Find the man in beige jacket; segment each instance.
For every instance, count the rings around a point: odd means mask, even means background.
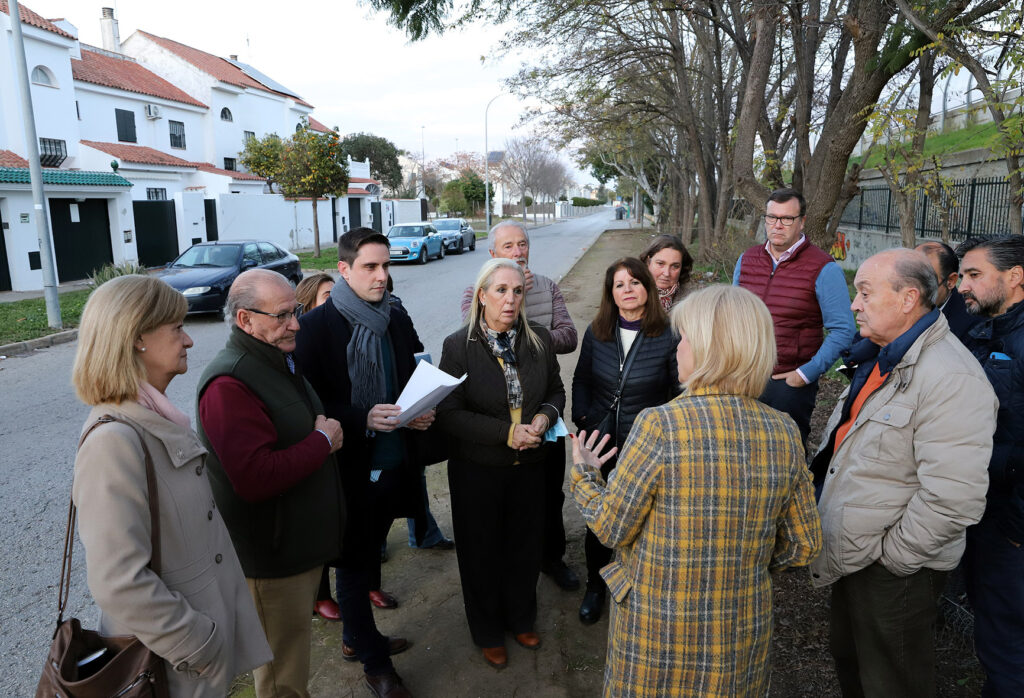
[[[927,257],[919,251],[896,249],[874,255],[859,268],[855,282],[857,293],[852,304],[863,340],[854,343],[845,359],[854,369],[850,386],[838,403],[828,423],[825,440],[811,467],[821,491],[819,505],[824,537],[824,551],[810,566],[815,586],[832,585],[831,648],[843,694],[888,697],[935,696],[934,629],[938,599],[949,570],[955,568],[965,548],[965,528],[982,518],[998,401],[979,364],[950,331],[946,319],[935,306],[937,281]]]

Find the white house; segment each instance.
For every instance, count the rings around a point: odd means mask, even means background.
[[[54,24],[21,4],[20,13],[43,172],[51,246],[54,251],[58,281],[82,279],[101,264],[137,259],[130,182],[105,166],[90,172],[81,166],[79,126],[71,59],[80,57],[75,27],[66,23]],[[0,290],[31,290],[43,287],[36,215],[31,192],[20,95],[17,83],[9,11],[7,0],[0,0],[0,121]]]

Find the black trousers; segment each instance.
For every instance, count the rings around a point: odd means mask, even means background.
[[[584,547],[587,571],[586,589],[591,592],[604,589],[604,582],[600,575],[600,569],[611,562],[613,555],[613,550],[603,546],[588,526],[585,534]],[[606,482],[617,461],[617,456],[607,461],[601,468],[601,473]]]
[[[809,434],[811,417],[814,409],[819,385],[817,380],[804,386],[797,388],[788,385],[784,379],[770,379],[764,391],[759,399],[763,403],[778,410],[789,414],[796,423],[801,433],[802,443],[806,445],[806,441]]]
[[[563,559],[566,549],[566,536],[563,518],[563,507],[565,496],[563,489],[566,464],[565,437],[562,437],[551,443],[546,443],[541,446],[546,452],[543,474],[544,480],[543,540],[542,563],[546,565],[556,564]]]
[[[516,634],[533,631],[537,613],[536,590],[541,561],[544,463],[504,466],[492,466],[453,459],[448,461],[448,474],[460,577],[467,620],[474,643],[481,647],[503,646],[505,630]]]
[[[365,672],[372,675],[387,673],[393,669],[389,654],[388,639],[377,629],[368,595],[370,590],[379,589],[381,573],[380,548],[394,519],[392,503],[398,488],[398,470],[382,471],[380,479],[368,487],[366,506],[358,508],[355,516],[350,514],[346,524],[349,528],[347,540],[353,549],[347,550],[336,570],[337,595],[343,622],[343,642],[355,649],[358,658],[363,663]]]

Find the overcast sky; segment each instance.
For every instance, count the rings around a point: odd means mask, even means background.
[[[255,2],[243,3],[202,0],[179,0],[169,3],[146,0],[28,0],[23,4],[49,19],[63,17],[76,26],[82,42],[101,47],[100,20],[102,6],[114,6],[122,41],[138,28],[223,57],[233,54],[297,93],[315,107],[314,116],[329,127],[338,127],[342,134],[363,131],[388,138],[399,147],[419,154],[422,139],[428,160],[449,155],[457,150],[484,152],[484,111],[489,100],[503,92],[502,79],[514,72],[520,60],[513,56],[500,61],[490,58],[503,33],[499,27],[480,26],[411,44],[403,33],[387,24],[386,17],[353,0],[292,0],[283,3]],[[501,149],[505,139],[525,132],[515,127],[525,105],[509,94],[496,99],[488,113],[489,149]],[[586,174],[576,174],[579,185],[590,182]]]

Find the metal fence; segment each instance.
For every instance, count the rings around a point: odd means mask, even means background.
[[[950,210],[950,238],[956,240],[961,240],[974,236],[985,235],[1008,234],[1011,211],[1009,182],[999,177],[957,180],[952,183],[950,192],[936,198],[919,191],[915,208],[915,234],[921,237],[939,237],[941,233],[941,215],[944,207]],[[867,229],[899,232],[900,218],[898,207],[888,186],[863,187],[861,192],[850,201],[841,218],[841,223]],[[1012,213],[1022,215],[1019,210]]]

